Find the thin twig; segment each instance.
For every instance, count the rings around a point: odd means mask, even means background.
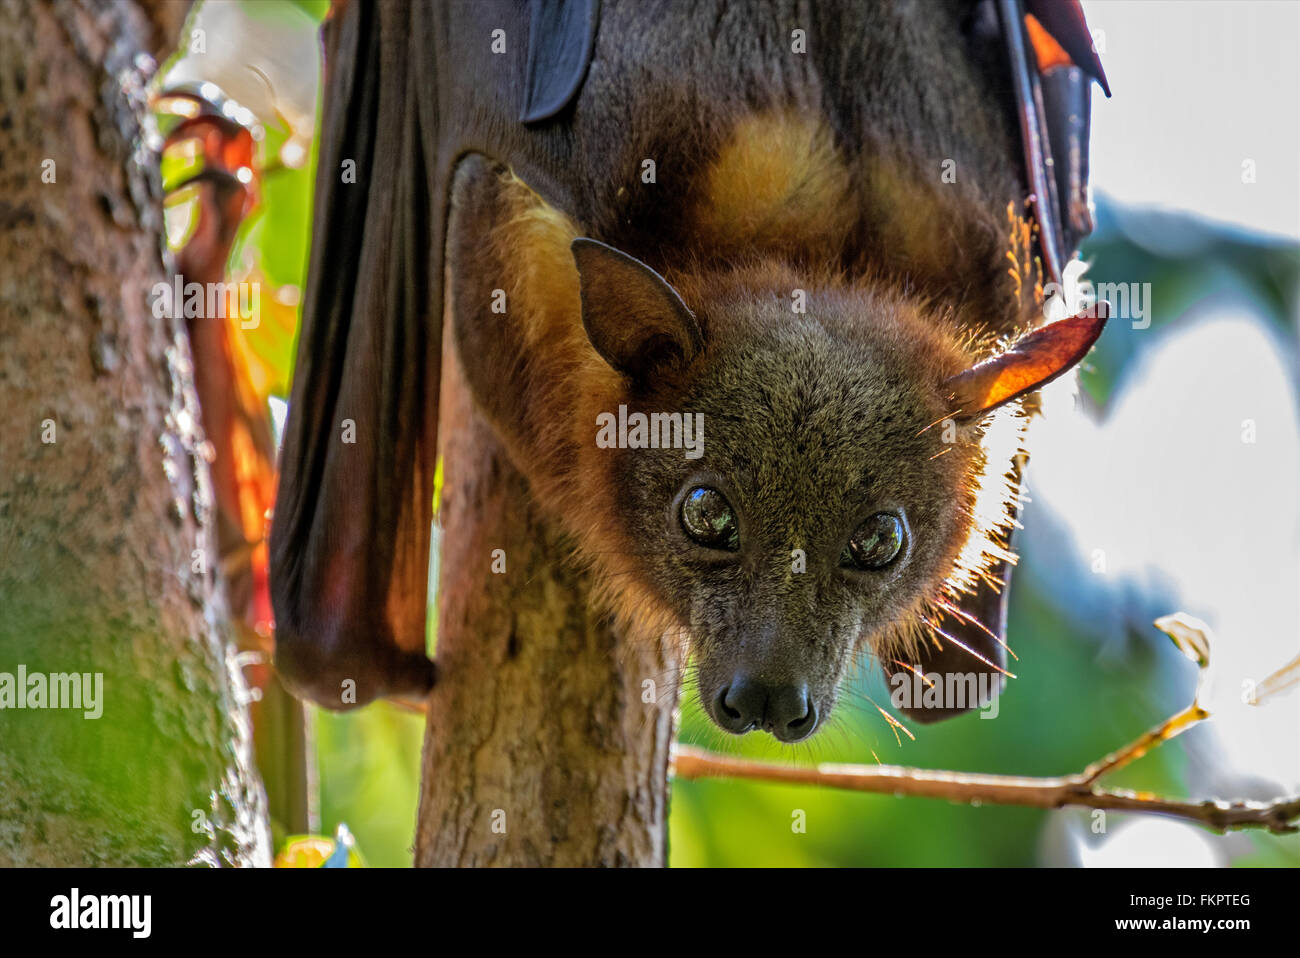
[[[1093,784],[1104,775],[1140,758],[1156,746],[1175,737],[1208,717],[1209,713],[1197,704],[1193,704],[1122,748],[1089,766],[1080,777],[1085,784]]]

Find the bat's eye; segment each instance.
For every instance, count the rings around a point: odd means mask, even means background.
[[[839,558],[842,567],[870,570],[883,569],[895,560],[903,549],[905,533],[902,521],[895,514],[882,512],[873,515],[864,522],[849,540]]]
[[[722,493],[711,487],[699,486],[690,490],[682,502],[680,514],[682,528],[690,538],[699,544],[708,548],[730,551],[736,551],[739,546],[738,524],[734,510]]]

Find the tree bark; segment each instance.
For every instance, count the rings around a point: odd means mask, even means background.
[[[29,709],[0,711],[0,865],[87,865],[270,864],[265,798],[251,762],[245,684],[237,666],[217,575],[211,490],[183,321],[153,315],[151,290],[163,280],[156,157],[141,146],[146,86],[162,36],[172,37],[183,4],[0,2],[0,310],[0,653],[0,673],[102,672],[102,716],[86,719],[82,710]]]
[[[589,579],[568,562],[571,549],[550,520],[538,514],[523,477],[514,469],[489,426],[473,409],[449,336],[445,341],[440,434],[445,476],[439,516],[443,532],[436,660],[439,677],[429,701],[415,857],[419,866],[653,866],[667,862],[668,753],[674,737],[678,665],[667,645],[620,636],[589,602]],[[492,572],[496,549],[504,551],[505,572]]]

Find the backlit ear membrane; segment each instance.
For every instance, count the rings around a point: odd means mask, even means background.
[[[579,271],[583,325],[594,348],[612,367],[640,381],[665,364],[689,364],[703,347],[703,337],[697,319],[670,284],[646,264],[601,242],[587,238],[578,238],[570,245]]]
[[[1045,385],[1071,369],[1086,355],[1101,334],[1109,314],[1108,304],[1103,301],[1073,317],[1048,324],[1025,336],[1004,352],[946,380],[942,388],[951,394],[954,413],[961,420],[973,419]]]

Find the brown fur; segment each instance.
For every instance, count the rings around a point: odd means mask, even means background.
[[[851,173],[831,134],[819,117],[805,113],[775,112],[742,117],[735,125],[716,156],[701,175],[698,194],[690,205],[692,226],[701,247],[709,249],[764,250],[806,255],[819,249],[837,251],[843,248],[855,220],[850,202]]]

